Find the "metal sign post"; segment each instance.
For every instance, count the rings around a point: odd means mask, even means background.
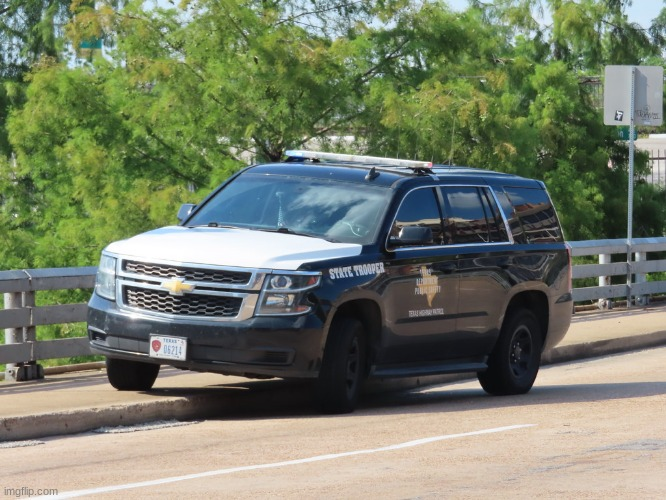
[[[630,125],[629,154],[628,191],[627,224],[627,273],[626,284],[627,290],[626,294],[627,298],[627,308],[632,307],[632,285],[633,281],[632,276],[632,251],[633,229],[633,211],[634,189],[634,162],[635,144],[633,136],[635,128],[635,81],[636,69],[632,67],[631,74]]]
[[[633,238],[633,214],[634,168],[634,162],[635,144],[633,136],[635,128],[635,83],[636,67],[631,67],[630,104],[629,147],[629,162],[628,185],[628,206],[627,229],[628,251],[628,257],[627,262],[630,262],[631,252],[631,242]],[[628,275],[628,285],[630,288],[631,282],[631,272]]]
[[[606,66],[605,71],[604,96],[604,124],[614,126],[629,126],[629,158],[628,191],[627,238],[627,307],[631,307],[632,297],[631,287],[632,283],[632,258],[634,178],[634,155],[635,149],[634,136],[636,123],[643,126],[660,126],[663,121],[663,68],[659,66]]]

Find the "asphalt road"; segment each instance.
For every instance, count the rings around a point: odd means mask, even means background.
[[[474,381],[369,396],[355,413],[341,416],[323,416],[313,413],[308,402],[289,384],[278,384],[270,389],[277,397],[266,398],[265,392],[239,391],[237,407],[224,409],[215,419],[184,422],[150,430],[116,428],[66,437],[46,438],[18,448],[1,449],[0,495],[16,497],[56,489],[61,497],[110,498],[369,498],[394,499],[419,498],[559,498],[663,498],[666,490],[666,347],[544,367],[532,392],[523,396],[498,398],[486,396]]]

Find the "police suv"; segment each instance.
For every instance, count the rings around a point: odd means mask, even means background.
[[[231,177],[198,205],[184,205],[179,212],[180,223],[110,244],[102,253],[88,315],[88,335],[93,352],[106,356],[108,380],[118,390],[145,391],[153,386],[161,365],[247,377],[312,379],[318,408],[325,413],[352,412],[366,377],[384,378],[421,376],[462,372],[475,372],[485,392],[498,395],[527,393],[536,379],[542,352],[560,342],[570,325],[572,306],[570,255],[555,210],[542,182],[486,170],[432,165],[426,162],[306,151],[289,151],[284,162],[250,166]]]

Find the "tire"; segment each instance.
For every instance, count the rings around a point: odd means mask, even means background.
[[[151,389],[156,379],[160,369],[160,365],[112,358],[107,358],[106,362],[107,376],[110,383],[115,389],[123,391],[147,391]]]
[[[335,320],[330,330],[319,375],[316,386],[316,400],[319,411],[329,414],[351,413],[356,407],[365,375],[365,360],[366,346],[364,328],[358,320],[350,318],[340,318]]]
[[[478,373],[478,379],[483,389],[491,395],[513,395],[527,393],[532,388],[540,366],[542,345],[542,333],[538,320],[532,312],[526,309],[519,309],[506,318],[497,343],[488,360],[488,370]]]

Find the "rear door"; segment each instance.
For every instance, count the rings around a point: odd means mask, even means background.
[[[449,238],[448,244],[455,249],[457,255],[459,284],[457,318],[458,355],[474,357],[487,353],[493,346],[498,333],[499,321],[503,314],[514,280],[510,275],[512,247],[505,220],[491,189],[486,186],[442,186],[441,191],[444,204],[444,229]]]

